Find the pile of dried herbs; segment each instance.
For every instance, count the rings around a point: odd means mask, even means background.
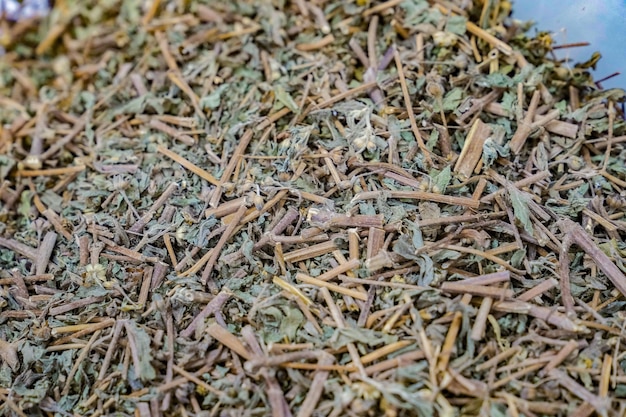
[[[626,276],[626,128],[620,108],[623,90],[601,90],[588,73],[595,60],[577,65],[555,59],[551,37],[509,17],[512,5],[506,0],[312,0],[216,1],[58,0],[46,19],[0,23],[0,220],[0,415],[301,416],[591,416],[622,416],[626,408]]]

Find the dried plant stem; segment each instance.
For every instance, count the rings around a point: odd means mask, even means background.
[[[326,282],[309,276],[302,273],[296,273],[296,279],[310,285],[321,288],[325,288],[341,294],[347,295],[357,299],[365,301],[367,298],[367,294],[354,290],[345,288],[338,285]]]
[[[380,13],[388,9],[396,6],[402,2],[404,0],[388,0],[388,1],[378,4],[362,12],[362,17],[366,17]]]
[[[199,386],[203,388],[207,391],[213,393],[219,397],[226,396],[223,392],[213,387],[200,379],[194,375],[186,371],[182,368],[177,365],[173,365],[174,371],[181,375],[187,380],[194,383]]]
[[[566,236],[564,240],[560,258],[561,277],[562,283],[564,278],[568,283],[569,275],[569,259],[567,255],[570,242],[576,244],[581,248],[593,259],[600,270],[606,275],[616,288],[622,295],[626,295],[626,276],[621,271],[610,259],[610,258],[601,251],[580,225],[568,219],[562,219],[556,223]]]
[[[220,181],[215,178],[208,172],[202,169],[189,161],[163,146],[159,145],[157,148],[157,151],[168,157],[178,163],[185,168],[212,184],[217,186],[220,185]]]
[[[235,214],[233,219],[228,225],[215,247],[211,251],[211,255],[208,260],[202,275],[201,280],[202,284],[206,285],[210,277],[221,251],[228,240],[231,239],[234,232],[244,215],[247,209],[246,205],[242,205]]]
[[[542,307],[516,300],[514,301],[505,301],[494,303],[492,308],[497,311],[509,313],[527,314],[534,317],[541,319],[561,329],[573,332],[579,332],[584,330],[584,327],[573,322],[567,316],[546,307]]]
[[[17,174],[22,177],[52,176],[54,176],[81,172],[85,170],[87,166],[81,165],[76,166],[71,166],[60,168],[41,169],[35,170],[19,170]]]
[[[233,293],[225,286],[203,309],[192,321],[184,330],[180,332],[180,336],[187,338],[191,336],[195,331],[198,326],[208,317],[221,309],[225,303],[229,300]]]
[[[470,198],[450,196],[446,195],[427,192],[415,191],[368,191],[356,194],[351,201],[356,202],[365,200],[376,199],[385,196],[397,199],[412,199],[423,200],[472,208],[479,208],[480,202]]]
[[[474,324],[471,331],[471,338],[476,341],[480,341],[484,337],[488,315],[489,315],[493,302],[493,298],[489,297],[485,297],[482,301],[475,319]]]
[[[540,283],[526,291],[516,296],[516,299],[522,301],[531,301],[532,299],[545,293],[551,289],[556,287],[560,284],[556,279],[550,278]]]
[[[64,387],[61,393],[62,397],[68,395],[71,385],[78,369],[87,356],[97,338],[101,334],[101,330],[97,330],[92,336],[85,347],[83,348],[81,352],[67,376],[66,382]]]
[[[4,393],[0,392],[0,400],[6,405],[16,414],[21,417],[27,417],[27,416],[22,410],[11,398],[6,396]]]
[[[340,275],[359,267],[360,265],[360,259],[352,259],[320,275],[316,278],[321,281],[328,281]]]
[[[514,294],[513,290],[483,285],[467,284],[463,282],[444,282],[441,287],[442,291],[454,294],[469,294],[484,297],[489,297],[497,299],[512,299]]]
[[[515,273],[520,275],[524,275],[526,271],[516,269],[507,262],[497,257],[486,252],[471,248],[461,246],[457,245],[442,245],[441,248],[458,251],[459,252],[473,254],[482,257],[502,266],[508,270]]]
[[[574,340],[569,340],[561,349],[545,366],[540,372],[540,376],[544,376],[561,364],[574,350],[578,348],[578,342]]]
[[[57,234],[53,232],[47,232],[45,236],[38,249],[38,256],[36,260],[36,274],[44,274],[48,266],[49,261],[55,246],[57,238]]]
[[[171,182],[166,188],[161,195],[152,205],[148,211],[137,221],[129,229],[129,231],[135,233],[139,233],[144,227],[153,217],[156,213],[167,201],[179,187],[176,182]]]
[[[338,328],[346,328],[343,316],[341,312],[335,303],[330,293],[328,288],[322,287],[320,291],[330,311],[332,317],[335,323]],[[353,365],[357,368],[361,376],[365,376],[365,372],[361,359],[360,355],[354,343],[347,343],[347,348],[349,353],[352,360]]]
[[[605,417],[607,416],[610,405],[609,401],[605,398],[601,398],[591,393],[585,388],[569,376],[564,372],[558,369],[553,369],[548,372],[548,375],[553,378],[561,385],[575,395],[593,406],[593,407],[599,415]]]
[[[443,343],[436,366],[438,373],[444,372],[447,368],[452,355],[458,334],[460,330],[461,321],[463,314],[461,311],[455,311],[453,318]],[[464,294],[460,303],[466,306],[471,302],[472,296],[469,294]]]
[[[303,43],[296,45],[296,49],[303,52],[308,52],[317,50],[325,47],[329,45],[335,41],[335,37],[331,34],[330,33],[317,41],[307,43]]]
[[[411,101],[410,99],[400,56],[397,50],[394,50],[394,57],[396,65],[407,112],[410,122],[412,131],[417,142],[418,147],[421,151],[424,157],[425,162],[427,166],[432,166],[432,159],[429,151],[426,147],[416,122]]]
[[[291,263],[295,263],[331,252],[337,249],[336,244],[332,241],[328,241],[322,243],[310,246],[308,248],[300,249],[284,254],[284,258],[285,262]]]
[[[218,324],[212,324],[207,328],[207,332],[210,336],[214,338],[227,347],[242,357],[247,360],[251,360],[253,356],[238,338],[223,327]]]

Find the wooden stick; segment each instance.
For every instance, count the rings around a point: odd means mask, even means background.
[[[291,252],[284,254],[284,261],[290,263],[294,263],[309,259],[329,253],[337,249],[337,247],[333,240],[329,241],[310,246],[306,248],[295,250]]]
[[[168,157],[173,160],[200,177],[204,179],[210,183],[217,186],[220,185],[220,181],[215,178],[208,172],[202,169],[181,156],[161,145],[157,146],[157,151]]]
[[[480,341],[484,336],[486,325],[487,319],[491,309],[493,302],[493,298],[489,297],[485,297],[482,301],[475,319],[474,324],[472,328],[470,337],[476,341]]]
[[[471,177],[477,164],[481,160],[482,156],[483,147],[486,140],[491,134],[491,129],[488,124],[483,123],[480,119],[476,119],[466,137],[462,151],[454,167],[454,171],[466,178]]]
[[[226,329],[218,324],[213,324],[207,328],[207,333],[212,337],[239,355],[249,361],[253,356],[247,349],[240,340]]]
[[[420,132],[417,126],[410,97],[403,70],[400,56],[397,50],[394,50],[394,57],[396,65],[406,108],[410,122],[412,131],[417,142],[418,147],[422,151],[426,166],[432,166],[432,159],[429,151],[426,147]]]
[[[365,17],[382,12],[399,4],[404,0],[388,0],[388,1],[376,5],[362,12],[362,16]]]
[[[503,301],[494,303],[492,308],[497,311],[509,313],[526,314],[540,319],[561,329],[573,332],[580,332],[584,330],[584,326],[575,323],[566,316],[549,308],[537,306],[529,303],[515,300],[516,301]]]
[[[211,255],[208,260],[202,275],[201,280],[202,284],[206,285],[208,281],[222,249],[228,240],[232,237],[233,233],[238,226],[247,209],[247,207],[243,204],[235,214],[233,220],[228,225],[215,247],[211,251]]]
[[[360,265],[360,259],[351,259],[351,260],[339,265],[336,267],[316,277],[319,280],[324,281],[328,281],[340,275],[359,267]]]
[[[186,371],[182,368],[177,365],[173,365],[173,369],[179,374],[189,381],[193,382],[197,385],[203,388],[207,391],[215,394],[220,397],[224,397],[226,394],[210,385],[204,381],[203,381],[194,375]]]
[[[508,299],[512,298],[514,294],[514,290],[483,285],[467,284],[462,281],[458,282],[444,282],[441,286],[441,291],[453,294],[469,294],[484,297],[490,297],[496,299]]]
[[[450,196],[442,194],[418,191],[386,191],[369,191],[358,193],[353,197],[352,202],[375,199],[385,195],[391,198],[400,199],[410,199],[423,200],[447,204],[472,208],[479,208],[480,202],[470,198]]]
[[[338,285],[326,282],[309,276],[302,273],[296,273],[296,279],[303,282],[317,287],[324,288],[328,288],[328,289],[341,294],[348,295],[356,299],[363,300],[363,301],[367,300],[367,294],[362,292],[342,287]]]
[[[323,48],[324,47],[331,44],[335,39],[331,33],[318,40],[308,43],[303,43],[296,45],[296,49],[303,52],[308,52]]]
[[[32,170],[18,170],[17,175],[23,177],[48,176],[53,176],[81,172],[85,170],[87,166],[81,165],[76,166],[71,166],[59,168],[44,169]]]
[[[540,371],[539,375],[543,376],[547,374],[553,369],[560,365],[573,351],[578,348],[578,342],[571,339],[561,349],[545,366],[545,368]]]
[[[526,114],[523,119],[518,119],[518,127],[514,135],[509,144],[511,150],[514,154],[518,154],[521,150],[533,127],[533,120],[541,97],[539,91],[535,90],[532,97]],[[522,102],[518,102],[518,106],[522,106]]]
[[[38,249],[38,256],[36,260],[36,275],[45,274],[48,264],[56,243],[57,237],[56,233],[51,231],[46,233],[46,234]]]

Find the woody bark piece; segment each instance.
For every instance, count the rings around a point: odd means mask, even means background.
[[[540,98],[540,93],[537,89],[533,95],[526,114],[522,120],[518,120],[518,127],[509,145],[511,150],[514,154],[518,154],[521,150],[525,142],[532,131],[533,127],[533,122]],[[519,106],[523,105],[520,99]]]
[[[491,128],[479,119],[476,119],[466,138],[461,154],[454,168],[455,172],[467,178],[471,176],[482,155],[483,147],[485,141],[491,134]]]
[[[57,239],[57,234],[53,232],[48,232],[45,236],[38,249],[38,255],[36,261],[36,274],[40,275],[45,273]]]
[[[513,290],[484,285],[467,284],[462,281],[458,282],[446,282],[441,285],[441,290],[446,293],[455,294],[469,294],[484,297],[491,297],[495,299],[511,299],[514,295]]]
[[[240,356],[247,360],[252,359],[253,355],[242,342],[242,341],[233,334],[227,329],[223,327],[218,324],[211,324],[207,329],[207,333],[212,337]]]

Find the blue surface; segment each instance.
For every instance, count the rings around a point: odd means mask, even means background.
[[[551,31],[556,45],[577,42],[590,42],[591,46],[564,49],[558,51],[557,55],[560,59],[569,56],[573,61],[569,65],[589,59],[594,51],[598,51],[603,55],[594,73],[594,79],[598,80],[618,71],[622,74],[602,83],[603,89],[618,87],[626,89],[626,0],[513,0],[513,18],[521,20],[532,20],[537,23],[530,31]]]

